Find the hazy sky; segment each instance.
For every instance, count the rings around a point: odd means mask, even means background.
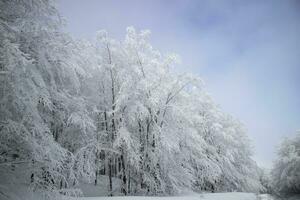
[[[294,134],[296,129],[300,129],[300,1],[278,0],[249,1],[193,0],[93,0],[84,1],[76,0],[58,0],[58,6],[61,14],[67,21],[67,31],[77,38],[94,38],[96,30],[105,29],[114,37],[122,40],[127,26],[133,26],[137,29],[150,29],[152,33],[151,41],[154,47],[166,53],[174,52],[180,55],[182,62],[179,70],[198,74],[205,80],[207,88],[218,104],[227,112],[240,119],[247,127],[249,136],[253,141],[255,154],[254,158],[261,166],[270,167],[275,156],[275,147],[284,136]]]

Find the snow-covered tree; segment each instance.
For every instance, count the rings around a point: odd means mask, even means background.
[[[279,147],[277,155],[277,160],[275,161],[274,166],[271,172],[272,176],[272,181],[274,185],[274,189],[276,193],[291,194],[300,194],[300,132],[298,131],[295,136],[288,138],[284,139]]]
[[[76,60],[68,59],[73,53],[69,48],[68,43],[74,43],[69,37],[61,33],[59,27],[59,17],[51,1],[1,1],[1,31],[0,36],[1,50],[1,98],[0,115],[1,149],[1,171],[19,171],[13,173],[11,178],[20,177],[35,190],[53,191],[65,194],[78,195],[77,190],[68,190],[76,179],[76,172],[73,167],[75,160],[71,150],[77,147],[73,143],[71,149],[65,148],[61,142],[68,131],[66,127],[73,123],[71,109],[80,101],[80,97],[74,97],[78,94],[80,87],[80,64]],[[86,128],[78,127],[83,137]],[[80,119],[86,116],[81,114]],[[72,97],[77,100],[72,101]]]
[[[207,93],[202,80],[197,76],[176,73],[173,69],[179,59],[173,54],[165,55],[152,47],[149,41],[150,31],[137,31],[132,27],[127,28],[127,33],[123,42],[112,39],[106,31],[98,31],[95,43],[75,40],[61,30],[60,18],[52,2],[47,0],[31,1],[13,1],[0,1],[1,12],[0,17],[0,135],[0,172],[11,175],[13,183],[18,182],[17,177],[23,177],[25,183],[35,190],[49,191],[69,195],[81,195],[78,186],[82,180],[98,184],[100,174],[108,179],[108,195],[112,195],[117,190],[123,194],[144,194],[153,195],[177,193],[185,189],[207,191],[259,191],[261,187],[256,164],[251,158],[252,154],[250,142],[241,123],[222,111],[213,101]],[[120,188],[113,184],[113,178],[119,179],[121,183]],[[0,182],[0,192],[3,184],[9,184]]]

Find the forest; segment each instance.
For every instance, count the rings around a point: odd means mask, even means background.
[[[14,194],[18,188],[25,187],[34,193],[42,193],[45,198],[66,196],[75,197],[84,196],[80,185],[87,184],[96,186],[105,183],[105,196],[125,195],[142,195],[153,196],[176,195],[183,191],[206,192],[242,192],[283,194],[300,192],[300,134],[283,141],[278,153],[278,159],[270,173],[260,168],[253,159],[253,149],[245,127],[240,121],[222,110],[209,95],[201,78],[192,74],[177,72],[175,68],[178,61],[177,54],[163,54],[149,43],[150,31],[128,27],[124,39],[120,41],[110,37],[109,33],[103,30],[97,32],[93,41],[75,39],[63,31],[63,20],[52,1],[48,0],[0,0],[0,175],[0,199],[14,199]]]

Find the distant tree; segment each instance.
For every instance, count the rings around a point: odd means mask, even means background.
[[[259,179],[263,187],[262,188],[260,192],[261,193],[265,193],[272,194],[274,193],[274,189],[272,181],[271,172],[270,170],[262,168],[263,169],[260,169]]]
[[[279,147],[277,154],[277,159],[274,164],[272,171],[272,179],[274,186],[275,192],[286,194],[300,194],[300,132],[298,131],[295,136],[288,138],[284,139]]]

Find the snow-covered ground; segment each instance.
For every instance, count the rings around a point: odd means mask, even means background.
[[[82,200],[273,200],[272,196],[266,195],[257,195],[253,193],[241,193],[234,192],[230,193],[216,193],[196,194],[184,196],[160,197],[154,197],[136,196],[116,197],[84,197],[79,199]]]

